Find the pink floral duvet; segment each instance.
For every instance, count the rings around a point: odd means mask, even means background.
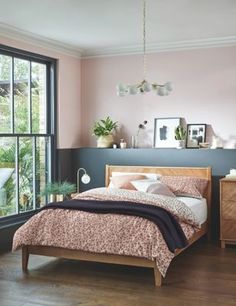
[[[116,254],[140,257],[154,260],[160,272],[164,277],[174,255],[169,250],[157,226],[150,221],[140,217],[112,214],[98,214],[74,210],[54,209],[40,211],[16,231],[13,242],[13,251],[25,245],[51,246],[98,253]],[[148,194],[143,192],[126,190],[111,188],[96,188],[77,195],[75,198],[103,200],[121,200],[154,205],[164,208],[172,213],[178,220],[188,240],[197,231],[199,226],[191,210],[182,202],[174,198],[165,196]]]

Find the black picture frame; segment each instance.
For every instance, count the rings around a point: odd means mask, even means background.
[[[199,143],[203,143],[206,142],[206,136],[207,124],[197,123],[193,124],[187,124],[187,140],[186,147],[189,148],[200,148]]]
[[[176,148],[175,129],[178,126],[182,125],[182,118],[180,117],[169,117],[165,118],[155,118],[154,121],[154,148]]]

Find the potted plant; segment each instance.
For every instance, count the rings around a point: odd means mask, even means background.
[[[49,196],[49,201],[52,202],[63,201],[61,200],[69,199],[71,194],[75,192],[76,191],[76,187],[75,184],[72,184],[65,181],[65,182],[60,183],[56,182],[51,182],[46,184],[45,187],[41,193],[42,196]]]
[[[181,148],[179,149],[185,148],[186,134],[186,129],[180,125],[175,128],[175,138],[177,142],[177,148]]]
[[[99,121],[95,122],[93,129],[93,135],[97,136],[97,147],[103,148],[112,147],[114,141],[113,134],[112,135],[113,130],[117,128],[117,122],[114,122],[109,116],[105,119],[103,119]]]

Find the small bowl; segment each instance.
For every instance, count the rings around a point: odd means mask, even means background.
[[[199,143],[199,147],[202,148],[209,148],[210,147],[210,143],[208,142],[201,142],[203,143]]]

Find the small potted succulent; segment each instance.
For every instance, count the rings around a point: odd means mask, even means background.
[[[62,201],[63,200],[70,199],[72,192],[73,194],[76,190],[76,188],[75,184],[72,184],[65,181],[65,182],[60,183],[56,182],[51,182],[46,184],[45,187],[41,193],[41,196],[49,196],[49,201],[52,202]]]
[[[97,136],[97,147],[101,148],[105,148],[112,147],[114,140],[113,133],[114,129],[116,129],[118,125],[116,121],[115,123],[109,116],[105,119],[101,119],[100,121],[95,122],[95,123],[93,127],[93,135]]]
[[[177,148],[181,149],[184,148],[185,148],[186,136],[187,132],[186,134],[186,129],[180,125],[175,128],[175,138],[177,142]]]

